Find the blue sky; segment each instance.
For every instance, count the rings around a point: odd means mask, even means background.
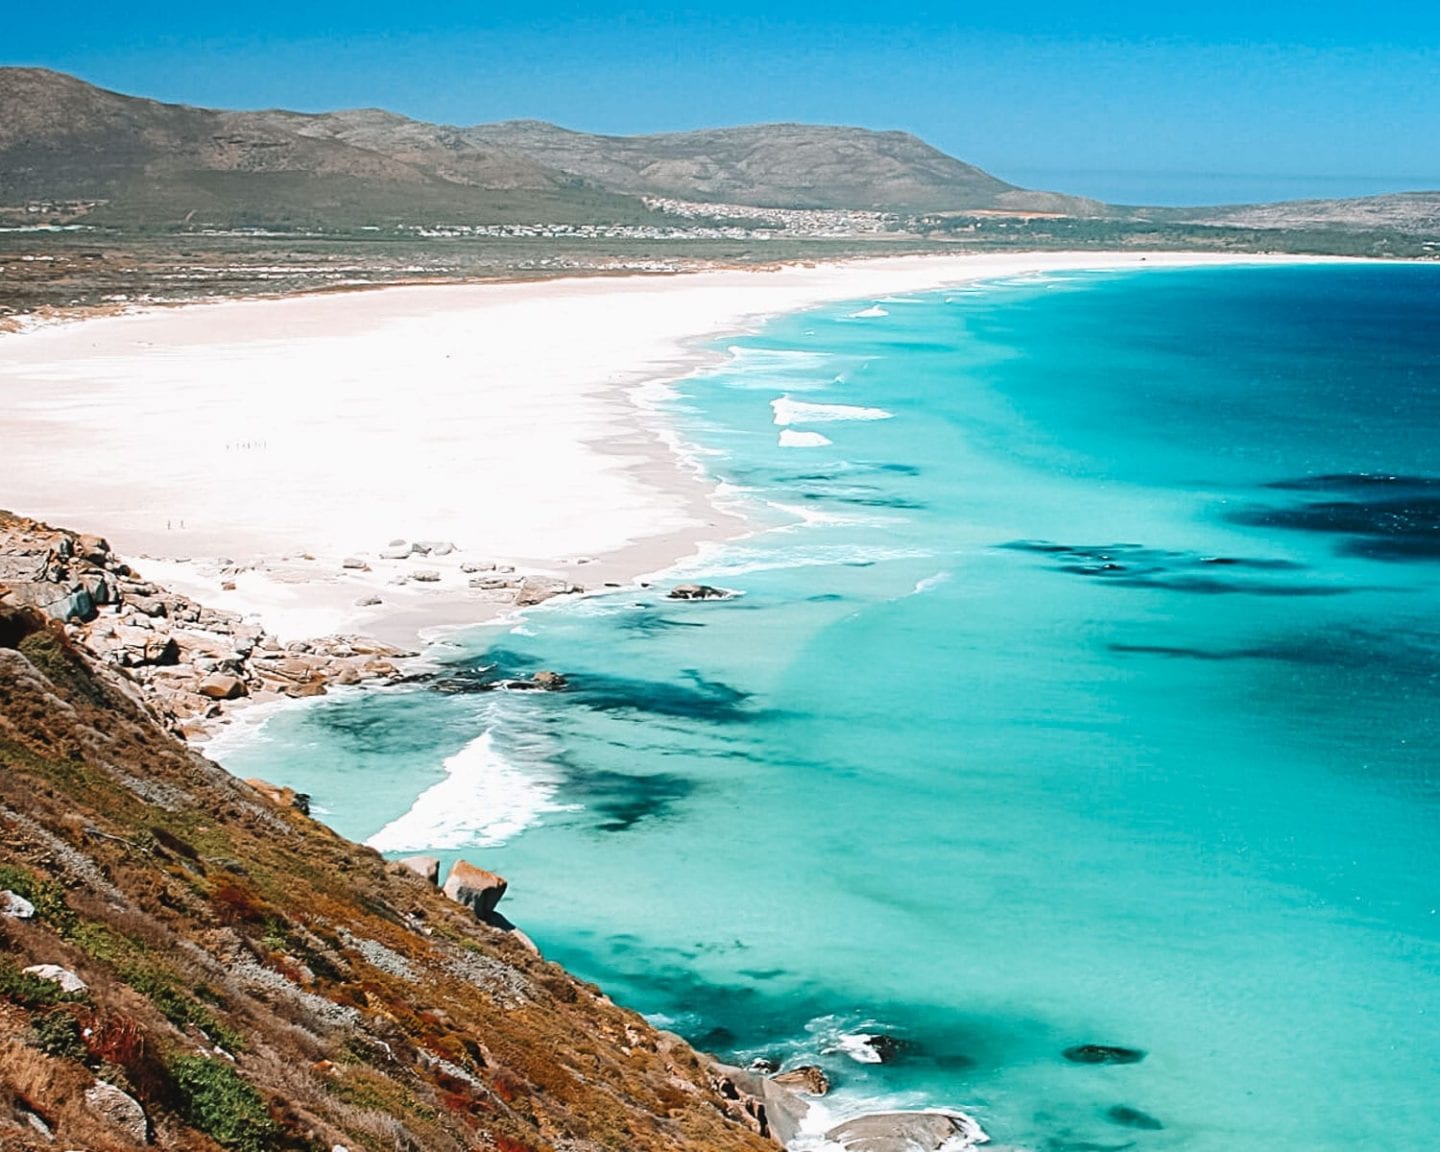
[[[531,116],[590,131],[629,133],[778,120],[800,120],[906,129],[1009,180],[1132,202],[1194,202],[1440,188],[1440,5],[1217,0],[1201,5],[1030,3],[1020,4],[751,3],[663,8],[624,4],[388,3],[256,0],[244,6],[137,2],[125,4],[13,5],[0,24],[0,62],[57,67],[108,87],[161,99],[227,107],[281,106],[313,110],[369,104],[452,124]]]

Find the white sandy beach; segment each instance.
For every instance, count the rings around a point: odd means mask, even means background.
[[[270,301],[235,301],[68,322],[0,338],[1,507],[107,537],[146,577],[215,605],[255,613],[286,640],[347,630],[410,641],[425,626],[486,620],[497,608],[468,589],[461,563],[487,561],[564,574],[587,587],[634,578],[688,555],[700,542],[742,532],[745,525],[711,503],[709,484],[670,450],[654,402],[664,385],[704,362],[701,340],[750,328],[768,316],[834,301],[862,301],[969,281],[1051,271],[1237,263],[1233,257],[1177,254],[1045,253],[896,258],[774,270],[391,289]],[[454,542],[458,551],[441,559],[382,561],[377,555],[394,538]],[[395,574],[420,567],[439,571],[439,583],[391,585]],[[242,569],[224,591],[219,557]],[[367,560],[370,572],[341,571],[341,559]],[[381,596],[380,606],[356,607],[366,593]]]

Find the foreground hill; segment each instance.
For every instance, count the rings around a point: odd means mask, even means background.
[[[39,202],[99,201],[86,217],[97,222],[150,226],[259,224],[325,226],[508,222],[639,222],[657,218],[640,200],[646,196],[784,208],[845,208],[903,212],[1001,208],[1089,214],[1099,207],[1091,202],[1018,189],[905,133],[787,124],[638,137],[596,137],[530,121],[464,128],[428,124],[375,109],[312,115],[284,111],[230,112],[167,104],[106,91],[75,78],[42,69],[0,68],[0,208]]]
[[[688,1048],[531,952],[517,936],[447,899],[427,880],[311,822],[292,795],[239,782],[164,732],[131,681],[82,654],[56,619],[10,601],[0,584],[0,1148],[157,1148],[206,1150],[402,1150],[759,1152],[774,1145],[745,1127],[744,1099]],[[32,561],[41,566],[95,549],[94,541],[19,522],[42,543]]]

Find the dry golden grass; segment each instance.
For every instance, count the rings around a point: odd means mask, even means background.
[[[694,1054],[661,1038],[643,1021],[450,903],[423,882],[289,808],[282,810],[170,738],[72,648],[58,629],[0,606],[0,723],[0,873],[45,899],[37,922],[11,926],[0,938],[0,959],[71,966],[91,987],[84,1003],[72,1007],[91,1029],[83,1059],[43,1056],[16,1023],[0,1051],[0,1083],[10,1110],[0,1109],[0,1146],[30,1139],[13,1119],[26,1106],[52,1121],[64,1147],[107,1148],[82,1098],[100,1069],[144,1103],[161,1149],[217,1147],[194,1127],[210,1108],[241,1107],[244,1084],[259,1092],[264,1149],[486,1149],[507,1152],[757,1151],[773,1147],[727,1117]],[[233,1101],[226,1079],[204,1108],[184,1098],[175,1062],[201,1052],[240,1075]],[[170,799],[162,808],[137,795],[135,780]],[[25,1014],[0,999],[7,1021]]]

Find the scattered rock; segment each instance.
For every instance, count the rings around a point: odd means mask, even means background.
[[[402,867],[426,880],[433,886],[439,886],[439,875],[440,861],[436,857],[425,855],[418,855],[399,859],[397,863]]]
[[[415,582],[434,583],[439,582],[441,578],[440,574],[437,570],[425,569],[412,572],[411,577]]]
[[[374,595],[369,595],[358,598],[355,602],[356,606],[365,607],[377,606],[383,603],[382,597]]]
[[[508,886],[508,882],[500,876],[472,865],[462,859],[454,864],[445,882],[444,893],[450,899],[471,909],[479,919],[484,919],[493,913]]]
[[[561,579],[533,576],[527,576],[520,581],[515,603],[519,607],[533,606],[556,596],[582,592],[583,588]]]
[[[459,566],[462,573],[470,574],[482,572],[489,572],[494,571],[496,566],[493,562],[486,562],[466,561]]]
[[[85,1092],[85,1101],[89,1109],[112,1127],[132,1144],[142,1145],[148,1142],[149,1128],[147,1119],[143,1109],[137,1101],[117,1087],[104,1081],[98,1081]]]
[[[1070,1062],[1084,1064],[1130,1064],[1140,1062],[1147,1054],[1142,1050],[1109,1045],[1085,1044],[1066,1048],[1062,1054]]]
[[[820,1067],[813,1065],[804,1065],[772,1076],[773,1081],[793,1090],[802,1091],[812,1095],[822,1096],[828,1093],[830,1086],[828,1076]]]
[[[762,1075],[772,1076],[779,1071],[780,1067],[779,1063],[771,1059],[763,1057],[753,1059],[746,1071]]]
[[[668,599],[685,600],[723,599],[730,596],[729,592],[712,586],[700,584],[683,584],[673,587],[667,594]]]
[[[8,890],[2,890],[0,894],[0,918],[29,920],[35,916],[36,910],[31,902],[18,894]]]
[[[838,1144],[848,1152],[942,1152],[958,1152],[988,1142],[988,1137],[974,1120],[958,1112],[925,1111],[880,1113],[855,1118],[825,1132],[825,1140]]]
[[[379,555],[382,559],[393,560],[407,559],[411,554],[412,548],[407,542],[401,541],[392,544],[381,551]]]
[[[246,696],[247,690],[244,681],[235,676],[220,672],[212,672],[199,683],[197,693],[207,698],[217,700],[231,700]]]
[[[41,964],[27,967],[23,971],[36,977],[56,983],[67,993],[82,993],[88,990],[88,985],[77,975],[68,969],[52,964]]]
[[[18,1107],[18,1111],[31,1128],[46,1140],[53,1142],[53,1131],[49,1124],[36,1113],[22,1107]]]
[[[366,561],[359,557],[350,556],[342,559],[341,564],[342,569],[364,571],[369,571],[370,567]]]

